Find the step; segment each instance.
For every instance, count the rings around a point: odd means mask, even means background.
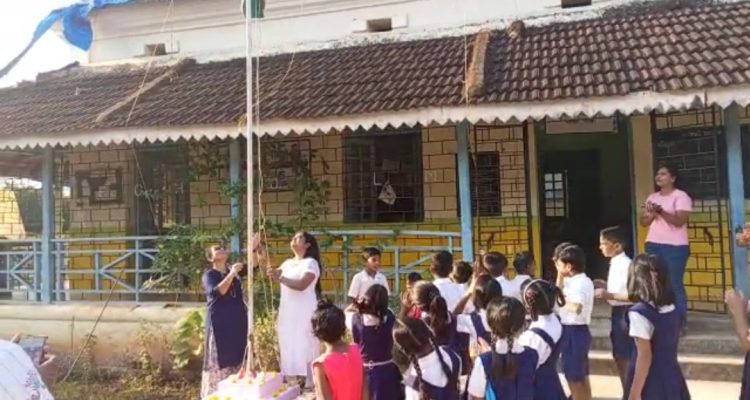
[[[693,380],[735,382],[741,382],[744,368],[744,356],[726,356],[724,355],[712,356],[700,354],[679,354],[678,359],[686,379]],[[612,358],[611,352],[602,350],[591,350],[589,354],[590,374],[595,375],[606,375],[617,376],[618,372]]]
[[[719,314],[695,313],[690,313],[688,320],[688,328],[687,335],[680,339],[679,353],[690,354],[724,356],[735,356],[744,354],[734,333],[734,329],[728,316]],[[593,316],[590,327],[593,339],[592,349],[611,351],[611,343],[609,338],[610,328],[609,316],[597,311]]]

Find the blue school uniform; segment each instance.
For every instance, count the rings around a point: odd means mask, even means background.
[[[458,385],[453,386],[449,383],[444,387],[440,387],[433,385],[426,381],[421,384],[425,386],[428,400],[460,400]],[[449,382],[452,380],[458,382],[460,371],[460,366],[461,362],[459,357],[450,347],[444,346],[439,347],[448,354],[452,365],[451,376]],[[405,384],[416,391],[419,391],[420,385],[417,381],[417,377],[409,375],[405,379]]]
[[[588,325],[563,325],[563,333],[560,342],[563,373],[569,382],[582,382],[589,374],[589,366],[588,353],[591,346],[592,338]]]
[[[534,400],[535,388],[534,382],[538,361],[538,355],[533,349],[525,348],[521,353],[515,354],[516,360],[517,372],[516,376],[507,378],[497,379],[492,379],[492,352],[488,352],[479,356],[483,366],[488,384],[488,390],[492,390],[495,395],[495,399],[510,400]],[[495,357],[498,357],[505,363],[509,357],[509,354],[500,354]]]
[[[352,334],[354,342],[359,345],[364,365],[364,369],[369,382],[371,400],[398,400],[404,398],[403,386],[401,373],[392,359],[392,350],[394,345],[392,333],[396,319],[394,314],[389,309],[380,325],[374,326],[367,326],[363,323],[361,315],[356,312],[352,317]]]
[[[619,360],[630,360],[635,350],[633,339],[629,334],[629,318],[628,313],[631,305],[622,305],[620,306],[612,306],[611,311],[611,327],[610,336],[612,347],[612,354],[614,359]]]
[[[442,346],[448,346],[454,351],[458,353],[456,349],[457,319],[452,313],[449,313],[450,322],[448,322],[448,328],[442,334],[438,334],[434,332],[437,345]],[[429,326],[430,324],[431,316],[428,314],[423,316],[422,320]]]
[[[556,369],[561,349],[561,344],[564,339],[564,329],[559,341],[556,344],[549,334],[540,328],[534,327],[529,330],[533,332],[543,339],[546,344],[550,347],[551,353],[547,360],[537,368],[536,374],[534,380],[534,400],[567,400],[566,396]]]
[[[681,315],[675,310],[661,314],[656,308],[646,303],[638,303],[631,307],[630,312],[638,313],[647,319],[655,327],[650,341],[652,349],[652,360],[641,395],[642,400],[690,400],[690,395],[684,377],[677,359],[679,341],[681,325]],[[623,399],[628,399],[635,372],[635,365],[637,357],[637,349],[632,357],[627,378]]]
[[[487,330],[486,330],[483,322],[478,312],[475,312],[470,314],[471,321],[473,326],[476,333],[477,339],[481,338],[488,344],[492,342],[491,333]]]

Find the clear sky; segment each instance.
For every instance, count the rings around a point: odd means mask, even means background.
[[[0,44],[0,68],[4,67],[13,58],[28,44],[37,25],[51,10],[78,2],[75,0],[34,0],[26,2],[20,2],[12,9],[8,4],[0,8]],[[74,61],[75,50],[50,29],[36,44],[20,63],[4,78],[0,80],[0,86],[10,86],[21,80],[33,80],[38,73],[60,68]]]

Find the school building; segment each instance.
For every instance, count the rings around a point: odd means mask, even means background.
[[[744,223],[750,137],[750,2],[742,2],[646,13],[602,15],[565,21],[514,23],[464,34],[400,41],[387,41],[263,56],[253,61],[258,73],[254,130],[260,139],[264,215],[269,223],[294,224],[299,195],[295,190],[300,164],[328,186],[327,202],[307,228],[331,239],[324,257],[330,271],[325,275],[326,289],[340,292],[358,265],[358,246],[378,244],[386,248],[383,263],[396,285],[407,271],[424,270],[433,251],[446,247],[470,261],[480,250],[500,251],[509,256],[527,249],[535,254],[539,274],[549,274],[551,247],[564,240],[576,241],[587,250],[590,276],[605,277],[607,263],[598,253],[598,231],[605,226],[621,225],[631,233],[634,248],[642,249],[646,231],[636,223],[641,204],[653,190],[654,166],[663,161],[679,165],[681,185],[695,200],[689,226],[692,252],[685,277],[691,310],[723,311],[723,292],[739,278],[746,285],[747,252],[733,245],[733,231]],[[35,82],[0,90],[0,175],[38,182],[39,207],[18,206],[19,185],[0,190],[0,231],[6,238],[0,251],[0,291],[34,300],[104,299],[111,289],[123,300],[145,300],[159,297],[143,287],[159,249],[154,244],[174,226],[183,224],[219,231],[235,224],[247,199],[222,191],[222,180],[239,181],[246,171],[245,112],[245,58],[206,62],[192,58],[156,62],[72,67],[40,75]],[[243,239],[233,237],[235,250]]]

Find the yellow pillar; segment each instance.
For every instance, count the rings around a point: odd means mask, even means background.
[[[634,199],[633,208],[634,212],[639,214],[641,210],[641,206],[649,194],[654,191],[654,179],[651,123],[651,119],[649,115],[641,115],[639,116],[631,116],[633,157],[631,159],[634,182],[633,195]],[[644,243],[647,232],[646,228],[636,224],[637,253],[644,252]]]
[[[530,197],[530,208],[531,238],[534,256],[538,268],[541,268],[542,262],[541,225],[540,220],[539,185],[536,134],[536,126],[535,121],[529,120],[526,126],[527,144],[528,164],[528,174]],[[541,275],[541,270],[536,271],[537,276]]]

